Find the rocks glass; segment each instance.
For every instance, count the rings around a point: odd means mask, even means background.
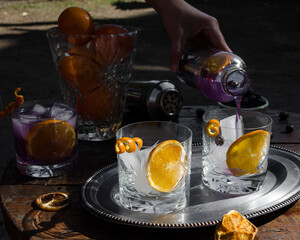
[[[22,174],[33,177],[41,178],[57,176],[63,174],[72,169],[78,163],[78,147],[76,123],[77,123],[77,112],[71,107],[63,103],[47,101],[26,101],[12,113],[12,122],[15,144],[17,163],[17,167]]]
[[[143,147],[139,150],[117,154],[118,162],[119,193],[115,195],[115,200],[122,206],[130,210],[148,213],[163,214],[178,211],[182,209],[187,205],[189,193],[190,173],[191,166],[192,134],[190,129],[180,124],[169,122],[149,121],[151,122],[141,122],[130,124],[119,129],[116,135],[117,139],[124,138],[133,138],[137,137],[143,140]],[[160,148],[163,157],[154,156],[154,152]],[[175,158],[177,152],[179,157],[177,162],[172,162]],[[166,167],[168,171],[165,176]]]
[[[115,134],[121,124],[124,111],[128,84],[131,74],[133,61],[136,51],[137,29],[127,27],[128,32],[117,34],[89,35],[75,35],[61,34],[58,28],[54,27],[46,31],[52,54],[53,59],[60,77],[60,84],[64,101],[68,104],[75,107],[78,112],[78,135],[79,139],[93,141],[101,141],[115,137]],[[75,45],[71,43],[82,43]],[[83,41],[74,41],[78,39]]]
[[[206,112],[203,116],[203,157],[202,161],[203,171],[203,183],[211,189],[219,192],[231,194],[247,194],[259,190],[263,183],[266,175],[268,163],[268,158],[272,121],[271,117],[263,113],[254,111],[245,111],[241,110],[240,118],[237,120],[236,110],[232,109],[216,109]],[[208,126],[212,126],[211,132],[208,132]],[[220,124],[219,128],[216,122],[217,120]],[[213,129],[215,125],[218,129]]]

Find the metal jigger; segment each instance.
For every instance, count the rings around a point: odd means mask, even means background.
[[[174,83],[168,80],[152,80],[148,81],[130,81],[129,86],[127,98],[127,106],[130,111],[134,111],[141,114],[145,114],[149,116],[154,120],[169,120],[173,119],[177,117],[180,111],[182,104],[182,97],[180,92]]]

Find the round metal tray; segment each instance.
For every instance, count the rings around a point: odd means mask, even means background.
[[[163,228],[184,228],[212,226],[217,224],[225,213],[233,209],[238,211],[247,218],[251,218],[269,213],[277,210],[292,203],[300,198],[300,155],[294,152],[279,147],[271,146],[269,153],[269,162],[267,174],[265,181],[262,187],[258,192],[247,195],[239,196],[228,195],[212,191],[202,184],[201,175],[201,144],[194,144],[193,146],[190,197],[189,203],[187,207],[178,213],[160,215],[136,212],[123,208],[117,204],[113,197],[118,190],[118,178],[117,165],[113,164],[96,172],[81,185],[80,197],[83,207],[91,213],[101,218],[118,223],[139,226]]]

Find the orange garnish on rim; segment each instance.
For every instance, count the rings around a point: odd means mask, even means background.
[[[15,102],[13,102],[9,103],[7,107],[2,111],[0,113],[0,117],[1,119],[5,117],[5,116],[9,114],[19,107],[24,101],[24,97],[23,96],[18,94],[18,93],[21,89],[22,88],[17,88],[14,92],[15,98]]]
[[[206,128],[206,132],[210,137],[214,137],[213,138],[218,136],[219,134],[220,123],[219,121],[215,119],[212,119],[207,123]]]
[[[121,138],[116,141],[115,148],[116,153],[119,154],[124,153],[125,151],[129,153],[132,152],[136,151],[137,147],[138,147],[140,150],[143,144],[143,140],[137,137],[132,138],[126,137],[122,137],[124,138]]]

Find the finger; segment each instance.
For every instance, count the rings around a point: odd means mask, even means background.
[[[219,30],[214,28],[209,28],[211,29],[207,29],[203,30],[203,31],[205,35],[209,40],[213,47],[217,49],[226,51],[231,52],[233,52],[232,51],[227,44],[222,34]]]
[[[177,72],[178,70],[179,61],[180,61],[183,50],[183,46],[184,46],[183,42],[179,40],[174,40],[176,41],[172,41],[171,46],[170,55],[170,59],[171,71],[173,72]]]

